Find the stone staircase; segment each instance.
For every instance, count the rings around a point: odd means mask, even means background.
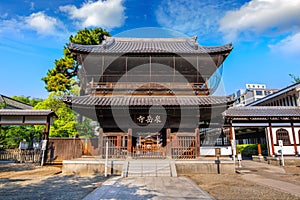
[[[177,176],[175,165],[174,163],[168,160],[146,160],[140,159],[142,160],[127,160],[124,165],[123,167],[123,171],[122,176],[125,177],[148,177],[146,176],[155,177],[166,177]]]

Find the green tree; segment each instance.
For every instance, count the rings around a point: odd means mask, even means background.
[[[64,103],[61,99],[63,93],[59,92],[53,92],[49,94],[48,98],[43,101],[38,103],[38,104],[33,108],[38,110],[41,109],[50,109],[56,113],[58,117],[58,118],[54,120],[53,124],[50,129],[50,137],[73,137],[77,132],[75,125],[76,124],[75,117],[75,113],[69,108]],[[36,129],[41,132],[44,128],[44,126],[36,126]]]
[[[22,102],[26,104],[28,104],[34,107],[36,104],[42,101],[43,101],[43,99],[37,98],[32,98],[29,96],[12,96],[11,98],[18,101]]]
[[[59,59],[54,61],[54,67],[47,72],[46,76],[42,78],[46,85],[45,88],[50,92],[55,91],[60,91],[69,92],[76,83],[76,78],[79,67],[79,63],[77,62],[75,57],[69,50],[65,45],[63,52],[63,57]],[[89,29],[85,29],[83,30],[79,30],[75,36],[71,35],[69,38],[69,42],[86,45],[95,45],[100,44],[105,36],[109,36],[109,33],[101,28]]]
[[[0,131],[0,144],[4,146],[4,148],[18,148],[20,142],[24,140],[28,141],[26,142],[31,142],[33,138],[30,137],[31,134],[38,139],[42,135],[32,126],[1,126]]]
[[[288,75],[292,78],[292,82],[295,83],[299,83],[300,82],[300,78],[299,77],[292,74],[290,74]]]

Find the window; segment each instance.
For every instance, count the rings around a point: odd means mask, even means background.
[[[287,130],[282,128],[280,130],[279,128],[276,132],[277,139],[277,143],[278,145],[278,140],[282,140],[283,141],[283,145],[291,145],[289,137],[289,134]]]
[[[259,96],[263,95],[263,91],[259,90],[256,90],[256,95],[261,95]]]

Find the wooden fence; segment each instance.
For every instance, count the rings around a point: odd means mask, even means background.
[[[171,146],[171,154],[173,159],[193,159],[196,157],[195,144],[195,136],[177,136],[172,139]]]
[[[11,160],[19,162],[28,162],[39,163],[41,158],[41,151],[36,149],[34,150],[29,150],[11,149],[7,149],[5,150],[1,150],[0,153],[0,160]]]

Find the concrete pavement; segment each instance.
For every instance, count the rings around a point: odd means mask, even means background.
[[[112,177],[106,181],[100,186],[91,193],[84,198],[84,200],[112,199],[172,199],[215,199],[206,192],[201,189],[192,181],[186,177],[129,177],[125,178],[117,177]]]
[[[238,168],[237,172],[238,172],[242,174],[242,178],[248,181],[277,190],[292,194],[293,195],[300,197],[300,185],[294,182],[290,181],[284,169],[284,167],[278,166],[274,166],[269,164],[251,161],[252,160],[244,160],[246,161],[242,161],[242,168]]]

